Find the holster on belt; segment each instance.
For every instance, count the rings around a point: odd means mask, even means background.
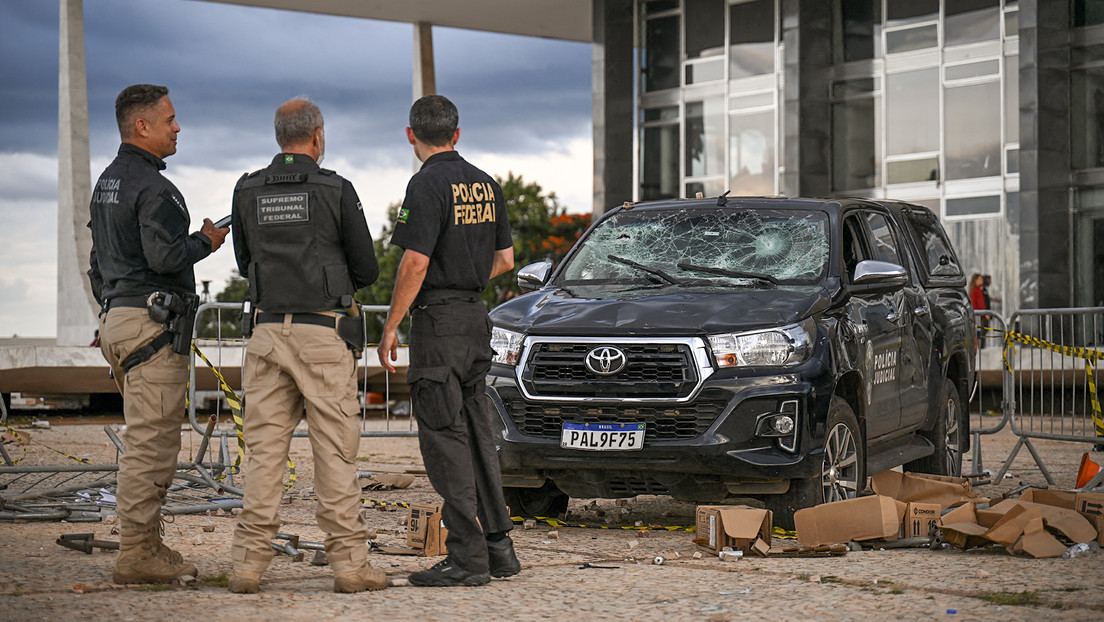
[[[242,302],[241,313],[241,330],[243,338],[247,339],[252,336],[254,321],[254,312],[249,299],[247,299]]]
[[[150,295],[147,305],[150,317],[155,321],[166,325],[168,331],[172,333],[172,351],[178,354],[185,355],[190,354],[194,324],[200,300],[197,295],[185,293],[181,294],[175,293],[157,292]]]
[[[366,333],[363,319],[360,313],[360,304],[350,295],[344,295],[341,299],[341,304],[346,310],[348,315],[338,317],[336,327],[339,336],[346,342],[348,347],[359,360],[366,344]]]

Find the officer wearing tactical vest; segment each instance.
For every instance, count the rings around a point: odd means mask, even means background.
[[[283,475],[293,433],[305,410],[315,465],[314,484],[318,498],[317,521],[327,536],[325,544],[329,565],[334,569],[334,592],[355,592],[387,588],[386,576],[367,562],[367,526],[360,514],[360,489],[356,480],[356,454],[359,444],[356,358],[350,350],[359,351],[365,346],[362,320],[352,294],[377,280],[379,269],[369,231],[353,184],[330,170],[318,168],[325,151],[323,118],[317,105],[305,97],[283,103],[275,114],[276,140],[282,150],[265,169],[241,177],[234,191],[232,213],[233,240],[239,273],[248,277],[255,326],[248,344],[244,366],[244,437],[249,449],[243,510],[233,537],[230,591],[238,593],[258,593],[262,575],[273,555],[270,542],[277,534]],[[348,316],[334,310],[348,307]]]
[[[448,557],[431,568],[410,574],[409,583],[418,586],[483,585],[493,577],[515,576],[521,569],[508,533],[513,527],[503,496],[492,414],[485,390],[486,375],[491,366],[490,322],[480,294],[492,277],[510,271],[514,264],[511,234],[501,188],[491,177],[463,159],[453,148],[459,138],[458,111],[451,101],[436,94],[419,98],[411,107],[406,135],[423,167],[410,179],[391,242],[405,249],[399,267],[390,309],[377,352],[381,365],[394,373],[393,361],[397,355],[397,328],[409,309],[411,314],[410,361],[407,375],[414,414],[418,421],[420,449],[430,482],[443,499],[442,519],[449,530],[446,542]]]
[[[120,460],[117,501],[120,532],[120,552],[114,565],[113,580],[118,583],[167,582],[179,576],[196,575],[196,567],[161,542],[160,510],[175,473],[180,446],[188,367],[186,353],[191,341],[191,323],[180,322],[180,314],[163,306],[167,300],[196,300],[193,265],[219,248],[230,229],[216,227],[206,218],[199,232],[188,233],[190,218],[179,190],[161,174],[167,157],[175,153],[179,128],[167,87],[141,84],[124,88],[115,101],[116,117],[122,141],[117,156],[97,180],[90,204],[90,227],[92,235],[89,276],[93,294],[104,311],[100,314],[99,345],[111,368],[124,401],[125,451]]]

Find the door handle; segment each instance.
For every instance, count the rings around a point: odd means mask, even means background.
[[[891,311],[891,312],[887,314],[886,319],[890,322],[896,323],[900,318],[899,314],[895,311]]]
[[[923,305],[919,305],[914,310],[914,316],[924,316],[929,313],[929,309]]]

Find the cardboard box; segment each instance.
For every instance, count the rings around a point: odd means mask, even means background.
[[[1021,501],[1036,503],[1070,509],[1074,508],[1076,493],[1072,491],[1064,491],[1036,488],[1029,488],[1020,497]]]
[[[811,547],[865,540],[878,539],[897,540],[906,509],[906,504],[884,495],[873,495],[829,503],[799,510],[794,515],[798,540],[804,545]]]
[[[761,554],[770,547],[773,513],[769,510],[745,506],[703,505],[696,508],[696,533],[698,537],[694,539],[696,545],[706,551],[717,553],[727,546],[748,553],[754,552]]]
[[[443,522],[440,512],[436,512],[428,517],[426,521],[426,532],[425,543],[423,551],[425,556],[435,556],[447,554],[446,540],[448,531]]]
[[[914,502],[938,504],[942,507],[952,507],[968,502],[983,500],[972,490],[969,480],[965,478],[913,473],[904,473],[891,470],[882,472],[871,477],[871,485],[875,493],[887,496],[906,503]]]
[[[904,520],[903,533],[904,538],[920,536],[928,536],[932,527],[937,525],[940,517],[942,508],[939,504],[929,503],[912,502],[907,504]]]
[[[1073,509],[1086,517],[1093,516],[1104,516],[1104,493],[1082,492],[1077,492],[1075,496]]]
[[[1097,531],[1097,537],[1096,542],[1104,548],[1104,516],[1095,515],[1091,517],[1090,523],[1092,522]]]
[[[440,504],[427,504],[411,503],[409,507],[407,526],[406,542],[408,546],[418,549],[425,549],[429,522],[432,515],[440,513]]]

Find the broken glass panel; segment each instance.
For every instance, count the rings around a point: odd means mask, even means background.
[[[718,207],[713,209],[625,210],[601,223],[587,236],[562,272],[561,284],[672,285],[680,286],[718,283],[728,286],[767,286],[816,283],[826,272],[829,254],[828,222],[825,213],[816,211],[733,208]]]

